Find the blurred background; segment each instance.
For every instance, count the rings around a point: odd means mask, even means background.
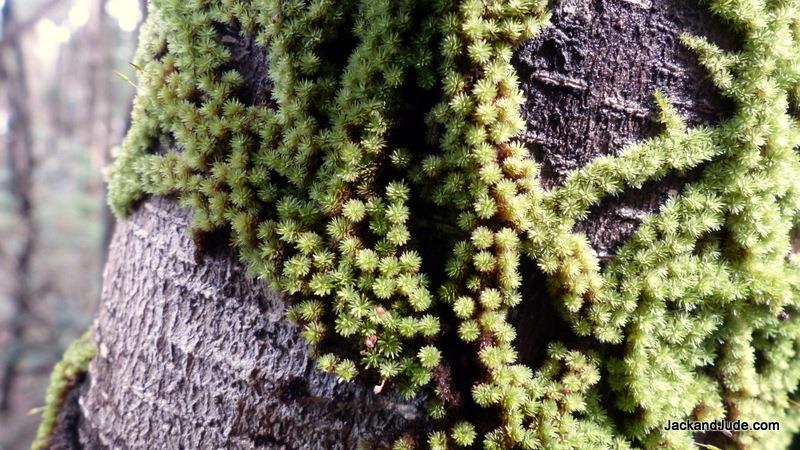
[[[40,419],[35,409],[42,406],[50,371],[66,346],[90,325],[100,294],[102,267],[114,221],[105,203],[102,168],[108,164],[111,149],[120,143],[128,126],[133,90],[134,69],[130,64],[135,47],[138,28],[147,13],[146,0],[0,0],[0,225],[0,450],[28,449]]]

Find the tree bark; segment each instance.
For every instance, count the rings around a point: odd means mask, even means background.
[[[560,184],[568,174],[602,155],[616,154],[627,145],[657,135],[660,131],[653,95],[657,89],[664,92],[689,125],[713,124],[730,114],[732,106],[720,95],[693,53],[677,40],[682,33],[704,36],[726,49],[735,48],[736,41],[732,31],[696,0],[561,0],[553,3],[553,24],[519,50],[514,61],[527,101],[522,111],[528,125],[523,137],[542,164],[542,180],[547,187]],[[687,181],[688,174],[674,174],[662,182],[650,184],[639,190],[628,190],[621,198],[611,198],[594,209],[591,216],[578,225],[578,230],[586,233],[599,256],[608,258],[619,243],[633,231],[641,214],[655,210]]]
[[[102,304],[95,329],[99,352],[72,406],[79,407],[79,442],[86,448],[299,448],[344,449],[379,446],[420,425],[424,418],[417,403],[400,401],[389,394],[373,395],[371,386],[335,383],[334,378],[315,369],[297,329],[283,318],[284,298],[246,275],[231,250],[199,250],[186,235],[189,213],[175,205],[174,200],[154,198],[146,202],[115,231],[106,272]],[[657,134],[652,98],[655,88],[661,88],[691,124],[715,122],[729,113],[725,101],[719,97],[692,53],[677,41],[682,32],[704,35],[728,48],[736,42],[695,0],[556,0],[552,5],[553,25],[520,49],[514,61],[528,101],[523,110],[529,126],[523,136],[542,165],[546,186],[558,185],[566,174],[602,154],[616,153],[628,144]],[[601,256],[610,256],[621,241],[633,230],[642,214],[654,210],[694,175],[688,172],[605,201],[579,226]],[[541,289],[528,289],[525,301],[514,313],[526,362],[535,365],[544,345],[559,331],[554,303]],[[525,273],[529,286],[540,277],[533,268]],[[252,64],[261,64],[263,58],[255,57]]]
[[[731,30],[696,0],[556,0],[551,5],[554,23],[519,49],[513,62],[527,100],[522,111],[527,125],[522,137],[542,166],[541,178],[544,186],[557,186],[573,171],[602,155],[615,155],[628,145],[656,135],[660,132],[654,100],[655,90],[664,92],[689,125],[713,124],[730,115],[732,106],[721,96],[692,52],[677,40],[682,33],[704,36],[726,49],[735,48],[736,40]],[[685,173],[673,173],[658,182],[646,183],[641,189],[628,189],[619,196],[608,197],[590,210],[589,216],[576,225],[576,231],[585,233],[602,264],[606,263],[647,214],[655,211],[700,172],[696,170]],[[521,360],[535,365],[545,354],[544,342],[573,340],[568,324],[559,320],[555,304],[541,287],[547,281],[534,265],[529,263],[523,270],[526,299],[511,315],[517,326]]]
[[[422,416],[415,402],[403,402],[391,395],[373,395],[371,386],[336,382],[335,377],[317,370],[296,327],[284,318],[285,299],[248,275],[233,253],[223,248],[216,256],[199,250],[187,234],[190,214],[170,199],[155,198],[141,206],[133,216],[120,224],[112,241],[103,295],[95,332],[99,353],[90,366],[90,386],[80,400],[81,415],[80,440],[84,448],[152,448],[155,442],[164,449],[201,448],[351,449],[386,444]]]

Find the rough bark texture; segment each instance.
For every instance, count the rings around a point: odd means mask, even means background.
[[[707,77],[707,71],[700,66],[694,53],[678,41],[682,33],[705,36],[724,48],[734,48],[737,42],[730,28],[713,16],[696,0],[558,0],[552,3],[553,24],[519,50],[514,63],[520,77],[527,101],[522,111],[528,124],[524,138],[542,165],[542,175],[545,185],[552,186],[561,183],[569,173],[585,165],[597,156],[617,153],[627,145],[660,133],[653,96],[656,88],[665,93],[689,125],[717,122],[730,113],[730,107]],[[655,211],[669,195],[674,195],[685,182],[688,174],[675,174],[662,182],[655,183],[599,205],[586,220],[579,224],[578,231],[585,232],[601,257],[607,257],[632,232],[643,213]]]
[[[732,48],[737,44],[730,29],[695,0],[556,0],[551,5],[554,24],[519,49],[514,61],[527,101],[522,110],[528,126],[522,136],[541,165],[543,182],[548,187],[559,185],[568,174],[601,155],[616,154],[628,145],[656,135],[660,132],[653,96],[656,89],[662,90],[690,125],[713,124],[729,116],[731,106],[722,98],[693,53],[678,41],[682,32],[705,36],[724,48]],[[664,179],[604,200],[590,211],[589,216],[577,224],[576,231],[585,233],[602,263],[608,261],[617,249],[636,228],[645,214],[656,211],[669,197],[677,194],[686,182],[696,177],[699,170],[686,173],[673,173]],[[568,325],[560,320],[555,303],[547,294],[545,276],[529,261],[523,263],[525,301],[511,315],[517,326],[520,357],[529,364],[536,364],[544,356],[546,343],[556,340],[580,346]]]
[[[334,379],[315,370],[296,328],[282,318],[284,299],[245,275],[231,252],[215,256],[199,253],[185,233],[189,214],[167,199],[146,201],[130,219],[120,224],[112,244],[96,337],[100,354],[90,369],[90,382],[80,396],[80,439],[85,448],[326,448],[354,448],[386,441],[421,417],[417,408],[385,395],[373,396],[370,386],[336,384]],[[524,137],[543,165],[546,184],[551,187],[598,155],[619,152],[625,145],[658,133],[651,98],[656,87],[661,87],[691,124],[719,121],[728,110],[692,54],[677,41],[682,31],[705,35],[729,48],[735,41],[695,0],[660,0],[652,4],[644,0],[569,0],[553,2],[554,25],[520,50],[515,61],[528,101],[524,109],[529,128]],[[601,203],[580,226],[600,254],[610,254],[636,226],[642,213],[652,211],[691,178],[691,174],[674,174],[670,179]],[[535,363],[546,343],[569,329],[558,325],[556,310],[541,287],[543,279],[528,260],[526,266],[527,297],[515,314],[526,361]],[[253,64],[264,65],[264,54],[252,58]]]
[[[185,449],[205,448],[346,449],[385,444],[421,416],[416,406],[387,395],[373,395],[371,386],[337,383],[335,378],[316,369],[296,326],[284,318],[285,298],[248,276],[231,251],[216,256],[200,253],[186,233],[190,214],[170,199],[156,199],[144,203],[127,221],[120,223],[112,242],[101,307],[96,328],[98,355],[90,367],[91,381],[80,401],[82,415],[80,439],[85,448],[144,448]]]

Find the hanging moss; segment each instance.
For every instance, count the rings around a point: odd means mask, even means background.
[[[599,157],[548,191],[539,184],[539,167],[516,137],[526,126],[518,110],[524,99],[510,62],[514,49],[548,23],[545,1],[306,0],[154,0],[136,60],[140,73],[131,129],[110,173],[109,202],[123,216],[145,195],[173,194],[194,211],[194,233],[230,227],[233,244],[253,272],[296,300],[287,315],[302,324],[304,338],[318,350],[318,366],[346,380],[361,377],[413,397],[423,388],[434,391],[429,435],[400,437],[397,450],[425,444],[434,450],[479,444],[486,448],[696,448],[692,433],[662,431],[667,420],[781,420],[781,432],[737,432],[720,445],[770,449],[785,446],[800,422],[791,396],[800,378],[799,272],[789,237],[800,212],[800,132],[789,106],[800,87],[800,1],[712,0],[708,6],[743,38],[741,51],[724,51],[701,37],[682,36],[683,44],[696,51],[718,88],[737,105],[734,116],[713,127],[688,127],[663,94],[655,92],[665,132],[611,157]],[[572,229],[603,198],[703,163],[702,176],[646,219],[603,271],[585,237]],[[541,367],[528,367],[518,362],[514,327],[506,320],[508,310],[522,301],[520,259],[531,258],[548,277],[549,287],[573,333],[597,344],[592,352],[553,341]],[[269,53],[270,105],[249,105],[243,75],[230,66],[231,55],[220,36],[223,26],[255,39]],[[453,375],[469,377],[471,402],[497,416],[475,424],[442,379],[459,355],[443,343],[454,340],[472,351],[473,371]],[[436,100],[423,117],[408,118],[408,93]],[[400,136],[409,120],[425,121],[427,141]],[[446,260],[423,244],[433,232]]]

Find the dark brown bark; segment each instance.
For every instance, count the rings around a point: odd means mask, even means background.
[[[657,88],[664,92],[689,125],[717,123],[730,113],[730,106],[709,80],[693,52],[683,46],[677,38],[683,33],[705,36],[724,48],[736,46],[735,37],[725,25],[695,0],[558,0],[552,3],[553,25],[518,50],[514,62],[527,98],[523,111],[527,124],[523,137],[542,166],[543,183],[549,187],[560,185],[568,174],[601,155],[617,154],[628,145],[656,135],[660,132],[653,96]],[[671,173],[664,179],[604,200],[590,211],[588,217],[577,224],[574,231],[585,233],[601,262],[606,262],[638,225],[645,214],[653,212],[697,175],[697,170],[686,173]],[[560,321],[555,301],[549,297],[544,276],[531,261],[523,262],[525,300],[511,315],[517,326],[522,360],[534,365],[544,357],[546,343],[557,340],[579,347],[583,345],[571,331],[568,324]]]
[[[185,233],[189,214],[164,198],[146,201],[131,218],[121,224],[112,243],[96,337],[100,354],[90,369],[90,381],[80,399],[80,438],[86,448],[326,448],[352,448],[384,442],[405,429],[413,430],[422,416],[414,404],[399,402],[388,394],[372,395],[370,385],[340,384],[315,369],[296,328],[283,318],[284,299],[261,283],[248,278],[230,251],[214,257],[199,253]],[[553,2],[554,25],[522,48],[514,60],[528,101],[523,110],[529,125],[524,137],[543,166],[546,185],[558,185],[568,173],[601,154],[617,153],[626,145],[658,133],[651,97],[656,87],[663,89],[691,124],[719,121],[728,111],[691,52],[676,40],[682,31],[705,35],[729,48],[736,43],[703,7],[690,0],[655,0],[651,3],[629,0],[566,0]],[[576,229],[585,232],[600,254],[610,254],[637,224],[641,214],[652,211],[691,177],[692,173],[679,174],[601,204]],[[571,338],[568,326],[558,327],[556,304],[548,298],[532,262],[524,265],[527,286],[525,302],[514,314],[525,361],[535,364],[549,340]]]
[[[15,206],[16,219],[18,223],[18,233],[10,239],[17,242],[14,251],[10,252],[11,264],[11,287],[9,295],[13,311],[10,323],[6,324],[8,342],[4,346],[7,350],[0,366],[0,413],[6,413],[10,407],[10,396],[13,391],[25,340],[25,333],[30,314],[31,290],[30,271],[37,230],[33,215],[32,190],[32,178],[34,169],[33,142],[28,104],[28,85],[24,59],[18,32],[20,25],[15,19],[11,0],[7,0],[2,9],[3,34],[0,40],[0,83],[5,84],[5,95],[9,113],[7,137],[4,141],[5,157],[10,173],[8,188]]]
[[[523,137],[542,164],[542,178],[546,186],[558,185],[571,172],[601,155],[616,154],[627,145],[654,136],[660,132],[653,94],[658,88],[667,96],[689,125],[716,123],[731,113],[731,105],[721,96],[694,55],[677,40],[682,33],[704,36],[724,48],[735,48],[736,40],[729,27],[713,16],[696,0],[560,0],[553,3],[553,25],[518,50],[514,64],[519,74],[527,100],[523,112],[528,125]],[[652,183],[639,190],[628,190],[622,198],[613,198],[594,209],[589,218],[578,225],[577,230],[585,233],[601,258],[609,256],[620,242],[631,233],[643,213],[654,211],[683,185],[688,174],[673,174],[666,182]]]

